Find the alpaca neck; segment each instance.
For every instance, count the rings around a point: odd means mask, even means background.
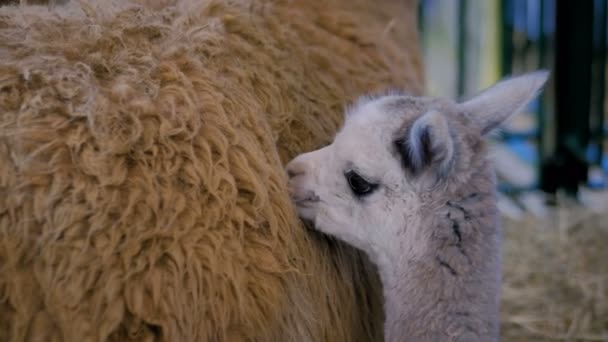
[[[430,215],[410,222],[406,231],[380,255],[376,255],[375,260],[379,270],[383,288],[385,319],[384,329],[385,341],[440,341],[446,338],[444,334],[446,327],[438,321],[446,310],[457,310],[460,306],[451,305],[445,296],[446,290],[457,297],[461,295],[454,291],[455,279],[450,269],[440,264],[441,251],[436,248],[434,238],[428,232],[432,230],[453,234],[450,221],[436,220],[437,215]],[[446,257],[448,263],[454,261]]]
[[[413,318],[408,313],[409,308],[407,303],[408,293],[408,289],[406,285],[407,279],[411,277],[407,275],[406,264],[392,263],[379,266],[379,270],[383,288],[385,319],[384,328],[386,341],[396,341],[408,335],[406,325],[406,321]]]
[[[493,196],[482,194],[473,196],[466,194],[456,201],[450,201],[441,209],[434,209],[434,213],[421,215],[418,220],[411,220],[406,229],[396,236],[400,238],[383,245],[384,249],[370,256],[378,267],[382,283],[385,308],[385,339],[390,342],[407,340],[424,341],[440,341],[453,334],[467,341],[496,341],[498,334],[498,305],[500,289],[500,236]]]

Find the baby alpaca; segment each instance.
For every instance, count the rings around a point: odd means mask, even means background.
[[[298,156],[287,165],[291,196],[302,218],[312,223],[317,230],[336,237],[364,251],[378,267],[383,286],[386,313],[385,334],[386,341],[497,341],[499,337],[499,307],[501,268],[500,255],[501,237],[495,192],[495,175],[487,154],[486,136],[535,97],[548,78],[548,72],[540,71],[502,81],[462,104],[443,99],[395,94],[361,100],[348,110],[344,126],[329,146]]]

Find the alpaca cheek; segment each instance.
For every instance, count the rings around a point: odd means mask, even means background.
[[[326,233],[340,237],[350,233],[352,226],[352,217],[349,217],[343,209],[339,206],[324,206],[319,208],[319,211],[317,217],[317,222],[321,230],[322,230]]]

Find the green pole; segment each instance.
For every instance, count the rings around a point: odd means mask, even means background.
[[[468,0],[460,0],[458,6],[458,39],[457,56],[458,60],[457,87],[457,91],[459,96],[463,96],[466,91],[466,67],[467,59],[466,61],[467,37],[466,38],[467,32],[466,28],[467,20],[467,16]]]

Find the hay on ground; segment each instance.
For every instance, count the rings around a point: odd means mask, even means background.
[[[504,227],[504,244],[502,308],[502,341],[608,341],[608,213],[598,213],[581,206],[563,202],[552,210],[545,220],[528,217],[521,221],[506,221]]]

